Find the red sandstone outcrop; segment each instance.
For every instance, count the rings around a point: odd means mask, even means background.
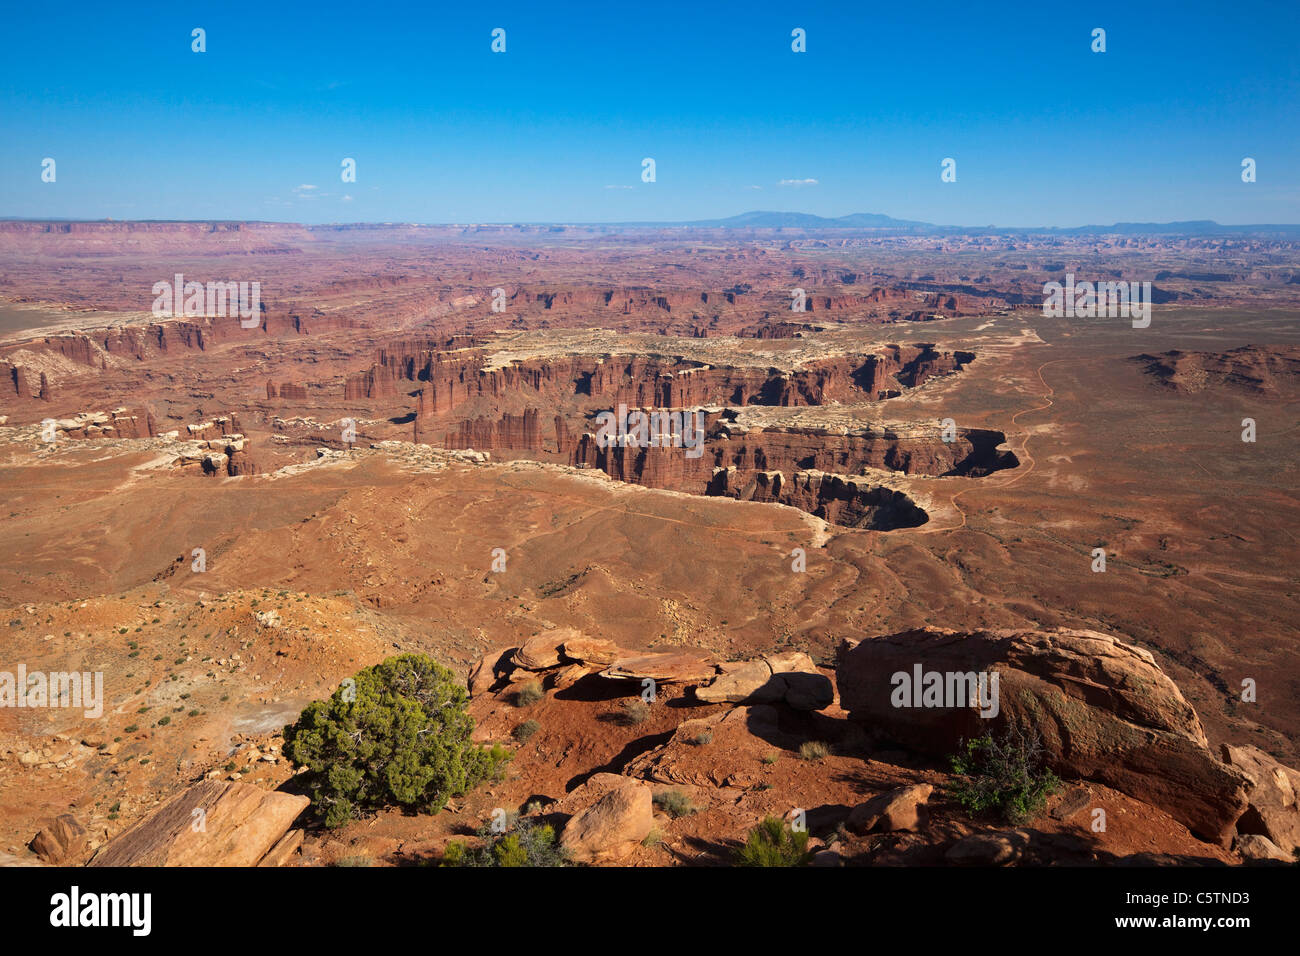
[[[267,381],[267,399],[274,399],[278,398],[285,399],[305,400],[307,396],[306,385],[290,383],[278,383]]]
[[[826,708],[834,701],[834,689],[831,680],[820,673],[809,656],[801,652],[772,653],[749,661],[719,664],[719,675],[709,682],[694,689],[695,698],[706,703],[739,703],[750,704],[784,702],[796,710],[812,711]]]
[[[1223,760],[1249,777],[1248,808],[1236,824],[1237,833],[1244,835],[1257,834],[1266,837],[1286,853],[1292,853],[1300,847],[1300,771],[1284,766],[1265,752],[1251,746],[1234,746],[1225,744],[1222,748]]]
[[[1278,397],[1295,391],[1300,381],[1300,346],[1270,345],[1248,345],[1220,353],[1171,351],[1156,355],[1146,354],[1135,356],[1133,360],[1143,365],[1145,371],[1164,387],[1180,393],[1198,393],[1208,388],[1220,388],[1260,397]]]
[[[818,471],[795,472],[787,482],[782,472],[741,472],[733,468],[716,470],[708,494],[752,501],[779,503],[798,508],[833,524],[867,530],[883,531],[923,525],[930,517],[907,494],[867,478],[828,474]]]
[[[30,849],[44,862],[56,865],[72,863],[86,849],[88,833],[72,814],[61,814],[48,826],[44,828],[34,837],[29,845]]]
[[[256,866],[281,840],[293,822],[309,803],[308,797],[279,792],[269,792],[247,784],[214,781],[200,783],[182,793],[134,827],[112,840],[98,852],[89,865],[99,867],[130,866]]]
[[[812,512],[844,510],[831,502],[851,503],[868,482],[856,481],[852,490],[832,478],[829,483],[817,473],[851,477],[870,469],[904,472],[908,474],[980,476],[1020,464],[1014,453],[999,448],[1006,441],[1002,432],[985,429],[959,429],[953,442],[945,442],[938,424],[875,426],[836,431],[819,428],[776,427],[750,430],[707,413],[705,451],[700,457],[690,457],[683,448],[614,444],[601,449],[594,434],[583,434],[574,447],[569,460],[574,466],[597,469],[616,479],[656,488],[761,501],[780,501]],[[853,522],[862,519],[870,502],[863,500],[859,509],[849,508]]]
[[[60,437],[72,439],[114,438],[146,438],[155,436],[155,421],[148,409],[132,409],[120,408],[109,412],[83,412],[69,419],[54,419],[54,428]]]
[[[540,429],[540,411],[535,408],[529,408],[521,415],[504,414],[499,420],[479,419],[461,422],[457,430],[446,434],[443,447],[450,449],[508,449],[522,451],[541,452],[543,447]],[[423,436],[417,429],[416,442],[420,442]]]
[[[941,629],[920,629],[857,642],[846,641],[840,645],[838,677],[841,702],[852,718],[867,723],[905,746],[940,758],[957,752],[960,743],[1008,723],[1033,731],[1041,741],[1047,766],[1063,776],[1097,780],[1163,810],[1206,838],[1226,843],[1247,806],[1248,776],[1214,757],[1195,713],[1149,652],[1099,632],[1058,628],[1050,631],[1003,630],[962,633]],[[957,691],[943,698],[944,687],[955,688],[951,675],[981,674],[998,674],[997,713],[981,718],[978,702]],[[927,706],[913,706],[918,700],[902,692],[902,674],[910,681],[919,672],[938,674],[938,690]]]
[[[610,679],[640,682],[649,680],[659,683],[673,683],[696,684],[712,678],[717,674],[717,659],[705,652],[685,650],[672,651],[657,651],[638,653],[617,659],[602,671],[600,676]]]
[[[887,346],[878,354],[822,360],[788,371],[757,367],[716,367],[689,360],[637,355],[609,356],[575,355],[542,359],[515,360],[489,368],[487,352],[477,349],[438,350],[420,341],[382,350],[370,369],[347,376],[343,396],[349,400],[395,396],[400,382],[421,383],[417,404],[417,418],[446,414],[476,398],[498,399],[519,392],[560,400],[582,395],[615,408],[618,404],[648,408],[688,408],[703,405],[743,405],[804,406],[836,401],[885,399],[933,378],[958,371],[975,358],[972,352],[937,352],[932,345]]]
[[[237,414],[233,413],[198,423],[186,425],[185,437],[194,440],[206,440],[243,433]]]
[[[291,251],[314,240],[310,231],[301,225],[289,223],[241,222],[48,222],[0,221],[0,251],[62,256],[84,256],[90,254],[156,253],[174,255],[182,251],[208,255],[269,253]]]

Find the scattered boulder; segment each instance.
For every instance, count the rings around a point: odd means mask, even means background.
[[[834,686],[829,678],[819,673],[797,672],[791,672],[778,675],[786,684],[784,700],[787,706],[799,711],[818,711],[830,706],[834,701]]]
[[[857,642],[844,641],[839,650],[839,687],[842,705],[854,720],[864,721],[911,749],[942,758],[955,752],[961,740],[975,738],[1009,722],[1034,730],[1042,743],[1045,764],[1063,777],[1097,780],[1166,812],[1203,837],[1225,844],[1246,807],[1247,776],[1214,757],[1195,712],[1147,651],[1099,632],[1059,628],[1050,630],[994,630],[963,633],[945,629],[924,628]],[[922,672],[939,675],[939,682],[951,695],[937,706],[908,706],[900,673],[910,680]],[[977,702],[967,696],[972,680],[979,674],[998,674],[997,713],[983,719]]]
[[[640,681],[648,678],[659,683],[701,683],[714,677],[718,671],[714,657],[702,651],[668,651],[664,652],[650,652],[620,658],[600,673],[603,678]]]
[[[709,683],[694,689],[695,698],[706,703],[773,703],[784,698],[786,687],[784,680],[774,677],[770,665],[761,658],[739,663],[721,664],[722,672]]]
[[[71,814],[62,814],[49,826],[41,830],[30,842],[29,847],[43,862],[54,864],[72,862],[85,850],[88,836],[87,832]]]
[[[850,812],[847,823],[848,827],[857,832],[915,830],[920,828],[928,817],[927,802],[934,790],[931,784],[919,784],[885,792],[856,807]]]
[[[266,791],[253,785],[208,780],[187,789],[151,815],[104,846],[87,865],[98,867],[116,866],[255,866],[274,848],[309,802],[306,796]]]
[[[560,665],[562,659],[560,649],[565,641],[581,637],[580,633],[572,628],[556,628],[539,633],[528,639],[515,651],[511,660],[515,666],[534,671],[543,670]]]
[[[1008,865],[1020,859],[1030,845],[1030,834],[1024,830],[977,832],[959,840],[945,853],[945,860],[955,865],[992,866]]]
[[[1257,834],[1266,837],[1285,852],[1290,853],[1300,847],[1300,808],[1297,804],[1297,795],[1300,791],[1300,772],[1283,765],[1263,751],[1251,746],[1222,745],[1223,760],[1243,773],[1251,780],[1247,792],[1248,808],[1236,824],[1238,834]]]
[[[582,664],[606,666],[612,664],[621,657],[628,656],[629,652],[609,640],[579,635],[565,641],[560,649],[565,658]]]
[[[589,675],[596,673],[596,668],[579,663],[562,666],[552,672],[549,676],[552,682],[552,688],[558,690],[571,686]]]
[[[730,662],[719,665],[719,674],[711,681],[694,689],[695,697],[704,703],[736,703],[757,704],[783,701],[794,709],[808,711],[819,710],[830,705],[834,699],[834,688],[830,679],[818,672],[815,664],[806,653],[791,651],[740,662]]]
[[[1254,862],[1266,861],[1270,862],[1291,863],[1296,862],[1294,858],[1266,837],[1258,834],[1245,834],[1237,837],[1233,844],[1233,850],[1241,855],[1244,860]]]
[[[586,863],[617,862],[625,858],[648,836],[654,824],[651,788],[642,782],[623,777],[625,782],[611,789],[588,808],[572,817],[565,826],[559,842],[572,861]]]
[[[473,697],[490,691],[506,678],[513,666],[510,660],[518,648],[513,646],[495,648],[483,656],[471,667],[467,680],[467,685],[470,696]]]

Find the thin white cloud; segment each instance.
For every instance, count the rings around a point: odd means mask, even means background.
[[[819,181],[814,178],[808,178],[804,179],[781,179],[777,185],[798,187],[814,185],[818,185]]]
[[[630,190],[635,187],[628,185],[605,185],[603,188],[607,190]]]

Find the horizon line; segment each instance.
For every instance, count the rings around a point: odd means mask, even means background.
[[[1300,229],[1300,223],[1223,223],[1210,219],[1155,221],[1122,221],[1073,225],[1002,225],[993,223],[976,225],[937,224],[919,220],[900,219],[886,214],[854,212],[836,216],[823,216],[815,213],[765,210],[750,210],[730,216],[690,220],[491,220],[431,221],[401,220],[340,220],[313,222],[294,220],[243,218],[153,218],[0,216],[0,223],[119,224],[244,224],[292,226],[310,229],[324,227],[420,227],[424,228],[473,227],[517,227],[730,229],[756,229],[779,230],[820,229],[852,231],[1011,232],[1050,232],[1150,228],[1171,229],[1177,227],[1230,230]],[[804,222],[777,223],[745,222],[748,217],[790,217]],[[842,222],[857,218],[877,221],[871,224]]]

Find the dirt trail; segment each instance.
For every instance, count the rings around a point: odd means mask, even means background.
[[[964,489],[952,495],[949,500],[951,505],[961,516],[960,523],[952,527],[918,529],[917,534],[929,534],[960,530],[966,526],[966,514],[957,504],[957,499],[969,492],[984,488],[1001,490],[1018,482],[1032,472],[1036,463],[1034,458],[1028,451],[1028,443],[1030,436],[1027,432],[1023,437],[1017,451],[1022,463],[1028,461],[1028,468],[1018,468],[1005,480],[995,484],[981,484]],[[1052,397],[1055,391],[1046,382],[1042,375],[1042,370],[1050,365],[1066,362],[1077,362],[1077,359],[1057,359],[1043,363],[1036,369],[1035,373],[1046,391],[1044,404],[1021,410],[1011,417],[1010,423],[1014,426],[1020,416],[1051,407],[1054,403]]]

